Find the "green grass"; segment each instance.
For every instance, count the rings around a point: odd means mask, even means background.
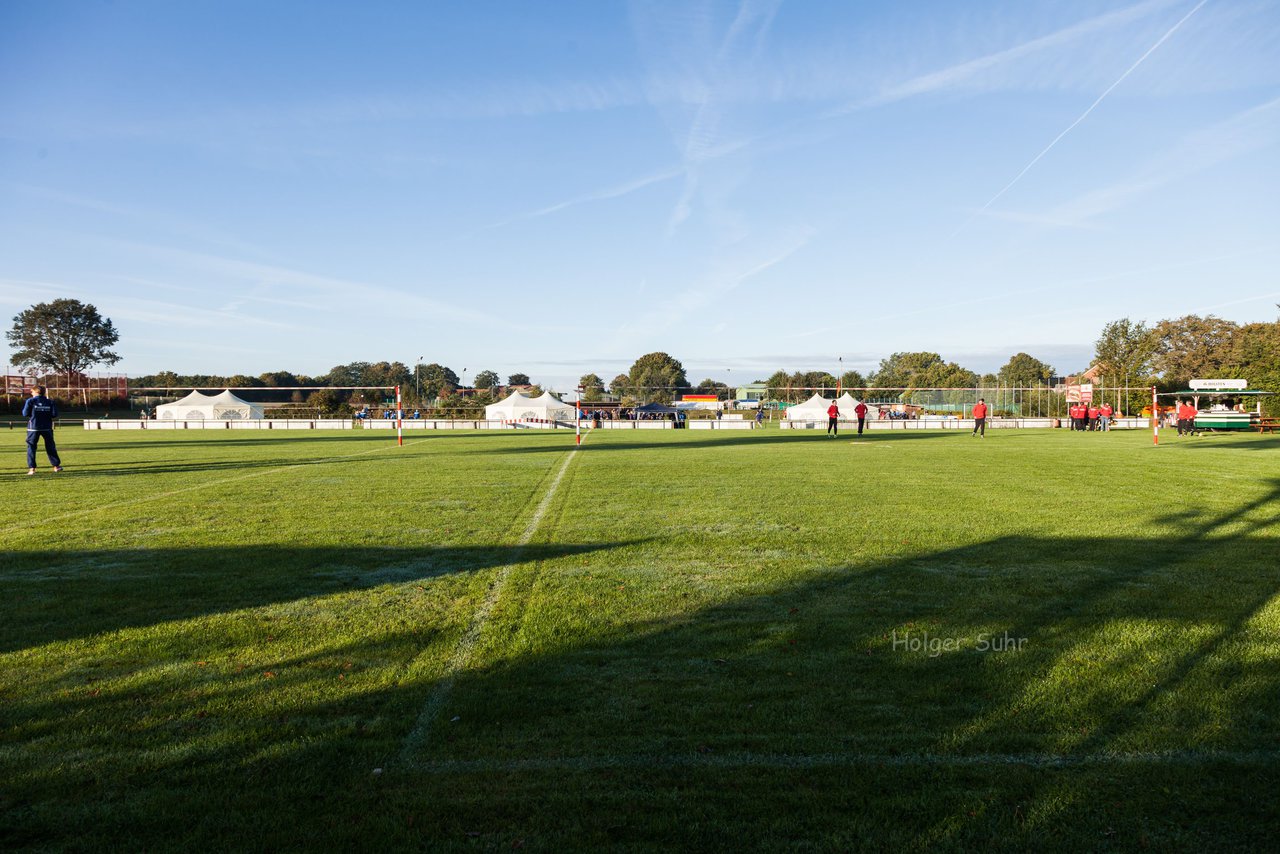
[[[26,478],[20,464],[0,478],[0,839],[15,849],[649,848],[1102,849],[1258,850],[1275,844],[1280,758],[1280,439],[1254,436],[1169,437],[1155,449],[1148,434],[993,430],[984,441],[956,433],[896,432],[835,440],[807,432],[600,431],[574,456],[571,433],[412,433],[401,449],[388,434],[85,433],[70,427],[60,433],[66,472]],[[927,634],[950,649],[894,649],[894,640]],[[1022,639],[1020,650],[979,650],[981,638]]]

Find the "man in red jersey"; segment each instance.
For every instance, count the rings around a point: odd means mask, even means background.
[[[838,433],[838,426],[839,410],[837,405],[833,402],[827,411],[828,417],[828,421],[827,434],[835,437]]]
[[[858,428],[857,429],[858,435],[862,434],[864,429],[868,408],[864,402],[860,400],[855,407],[855,412],[857,419]]]
[[[985,427],[988,409],[984,399],[980,398],[978,402],[973,408],[973,416],[975,421],[973,435],[985,438]]]

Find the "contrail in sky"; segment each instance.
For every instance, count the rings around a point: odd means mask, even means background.
[[[1085,119],[1105,98],[1188,20],[1206,4],[1209,0],[1200,0],[1200,2],[1175,24],[1113,83],[1073,122],[1065,129],[1024,167],[1011,181],[980,208],[979,212],[985,211],[1011,188],[1041,159],[1062,139]]]

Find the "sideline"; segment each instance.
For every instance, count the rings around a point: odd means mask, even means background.
[[[145,503],[215,486],[238,482],[294,469],[377,453],[392,448],[399,448],[427,441],[426,437],[399,446],[392,443],[387,446],[318,460],[295,463],[250,473],[197,484],[172,490],[95,506],[54,516],[48,516],[1,528],[0,535],[4,535],[50,522],[57,522],[84,516],[101,511]]]
[[[569,452],[515,545],[511,559],[502,566],[482,602],[473,615],[467,630],[456,646],[441,677],[423,705],[414,728],[404,740],[400,754],[401,764],[413,764],[412,755],[423,748],[429,740],[438,714],[451,693],[458,674],[466,669],[470,662],[473,651],[490,617],[500,598],[512,569],[522,562],[522,549],[530,542],[553,499],[580,446],[576,444]]]

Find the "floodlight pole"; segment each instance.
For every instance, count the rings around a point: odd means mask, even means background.
[[[395,385],[396,411],[397,435],[398,446],[403,446],[403,435],[402,431],[403,417],[403,412],[401,396],[401,389],[400,385]]]

